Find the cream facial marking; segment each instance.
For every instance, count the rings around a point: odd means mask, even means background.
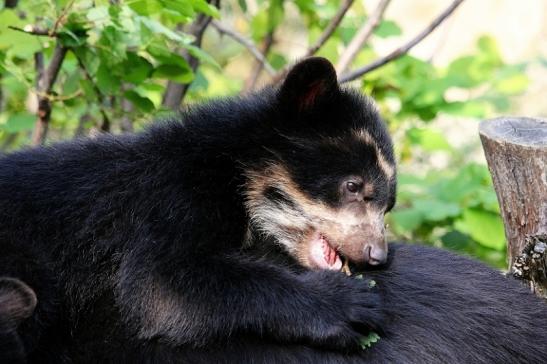
[[[272,236],[304,265],[319,267],[309,262],[317,260],[317,247],[312,244],[328,242],[331,248],[327,247],[326,260],[331,263],[326,269],[333,269],[339,265],[338,260],[333,256],[333,252],[340,253],[355,261],[363,260],[364,250],[367,244],[377,245],[384,240],[384,213],[371,206],[357,210],[348,207],[334,208],[321,201],[314,200],[305,194],[294,182],[285,168],[279,164],[272,163],[261,171],[246,171],[247,181],[245,185],[245,204],[250,217],[251,224],[261,233]],[[267,190],[273,188],[287,198],[287,202],[268,199],[265,195]],[[308,257],[309,250],[313,250],[313,258]]]
[[[377,157],[377,161],[378,165],[386,175],[388,180],[394,176],[395,172],[395,167],[390,163],[386,159],[383,153],[374,139],[366,129],[360,129],[355,131],[354,135],[361,141],[366,144],[371,145],[375,149]]]

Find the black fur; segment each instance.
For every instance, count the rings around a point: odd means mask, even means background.
[[[182,362],[203,363],[412,363],[418,364],[427,363],[544,363],[547,356],[547,318],[545,301],[531,294],[527,287],[480,262],[443,250],[417,245],[391,243],[388,262],[383,268],[363,270],[361,284],[369,286],[373,280],[375,288],[381,294],[385,314],[390,318],[384,323],[380,340],[359,353],[335,353],[304,345],[284,345],[255,338],[232,338],[230,344],[199,350],[181,350],[178,357]],[[280,256],[278,252],[263,252],[270,259]]]
[[[422,248],[397,248],[390,270],[367,273],[378,282],[375,288],[334,271],[310,271],[295,263],[298,258],[253,230],[243,196],[249,170],[259,171],[276,162],[286,167],[301,192],[336,209],[339,179],[355,173],[374,183],[375,198],[370,205],[389,210],[394,203],[395,177],[386,176],[371,145],[352,139],[354,130],[366,129],[389,165],[394,165],[391,141],[371,103],[355,92],[339,89],[332,66],[325,60],[316,58],[297,64],[280,89],[268,89],[249,97],[218,100],[192,109],[181,116],[182,121],[161,123],[140,134],[74,141],[14,153],[0,159],[0,276],[18,278],[33,288],[39,301],[34,314],[17,328],[15,339],[22,341],[29,362],[44,363],[83,362],[337,362],[352,362],[366,358],[373,362],[453,362],[461,358],[487,362],[503,362],[507,359],[535,361],[545,353],[545,318],[540,318],[541,302],[480,264]],[[372,330],[384,335],[378,344],[363,353],[357,341]],[[517,343],[511,347],[507,343],[512,331]]]
[[[308,272],[301,274],[269,261],[259,259],[242,251],[248,219],[241,190],[248,168],[259,169],[272,161],[287,162],[297,176],[304,160],[292,160],[296,149],[313,149],[311,135],[342,136],[354,127],[366,128],[390,147],[389,138],[376,113],[368,108],[369,103],[356,93],[329,89],[332,85],[326,82],[300,107],[286,87],[279,90],[269,89],[250,97],[220,100],[197,107],[181,116],[183,123],[173,121],[154,126],[142,134],[77,140],[13,153],[0,159],[0,275],[19,278],[36,290],[39,305],[21,335],[31,360],[63,362],[68,356],[58,342],[89,342],[93,338],[104,338],[114,352],[117,344],[131,338],[137,346],[153,343],[176,346],[204,347],[230,336],[242,333],[274,338],[282,342],[305,342],[315,346],[355,351],[359,336],[381,325],[384,319],[379,294],[334,272]],[[297,76],[306,82],[310,79],[332,79],[332,66],[325,72],[326,60],[312,59],[297,66],[287,82],[298,86]],[[314,194],[315,185],[304,181],[300,185]],[[315,174],[322,177],[327,176],[323,165]]]

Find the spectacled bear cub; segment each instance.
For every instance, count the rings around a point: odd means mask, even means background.
[[[26,314],[15,320],[13,310],[0,310],[0,336],[13,342],[9,355],[19,360],[40,363],[126,362],[191,363],[230,362],[282,363],[299,362],[537,362],[546,355],[547,323],[546,306],[519,286],[478,263],[437,250],[410,246],[390,246],[389,260],[382,219],[395,203],[395,166],[390,138],[371,102],[353,90],[339,88],[333,66],[323,58],[311,58],[296,65],[279,88],[269,88],[250,96],[215,101],[186,111],[179,120],[157,125],[140,134],[80,140],[13,153],[0,159],[0,278],[0,298]],[[346,262],[355,269],[380,266],[387,261],[387,268],[365,272],[366,280],[355,279],[340,272]],[[381,335],[380,342],[363,351],[359,342],[372,331]],[[33,314],[22,322],[33,310],[33,293],[38,300]],[[9,354],[0,353],[0,362]]]

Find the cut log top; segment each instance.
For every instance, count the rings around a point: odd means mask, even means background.
[[[522,117],[500,117],[498,118],[484,121],[480,123],[479,130],[480,134],[495,142],[509,143],[525,147],[537,148],[541,149],[547,147],[547,120]]]

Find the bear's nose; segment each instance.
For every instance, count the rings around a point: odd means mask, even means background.
[[[365,248],[365,259],[367,263],[374,266],[384,264],[387,260],[387,250],[382,247],[371,245],[367,245]]]

